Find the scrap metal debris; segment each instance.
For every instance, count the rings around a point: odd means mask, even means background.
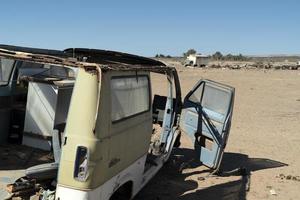
[[[42,192],[42,200],[54,200],[55,198],[55,191],[47,190],[46,190]]]
[[[23,178],[20,178],[19,180],[12,184],[8,184],[6,188],[7,192],[12,195],[10,196],[13,197],[18,197],[31,196],[31,195],[36,193],[37,192],[41,189],[41,186],[35,182],[37,181],[35,180],[27,180]]]
[[[276,178],[280,178],[282,180],[286,179],[287,180],[299,181],[300,183],[300,176],[296,176],[290,175],[278,174],[280,175],[276,176]]]
[[[160,154],[160,140],[162,132],[162,127],[158,124],[153,124],[153,128],[151,137],[150,148],[149,150],[151,154],[156,155]]]
[[[277,195],[276,191],[274,191],[276,190],[272,188],[271,190],[270,188],[270,194],[273,195]]]
[[[275,196],[276,194],[277,196],[277,193],[275,189],[271,186],[266,186],[267,189],[269,189],[270,194]]]
[[[246,176],[250,174],[248,170],[244,167],[240,167],[229,171],[224,171],[220,170],[215,173],[216,175],[224,177],[227,176],[233,176],[233,175],[237,176],[241,175],[242,176]]]

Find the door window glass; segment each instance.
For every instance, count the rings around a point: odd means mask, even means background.
[[[203,93],[203,90],[204,84],[202,84],[192,93],[188,99],[190,101],[194,103],[199,104],[204,108],[207,109],[223,114],[227,113],[230,100],[231,94],[220,88],[209,85],[211,84],[206,83],[205,88]]]
[[[218,113],[224,115],[228,112],[228,108],[230,103],[231,97],[231,93],[228,92],[219,88],[208,85],[206,85],[205,90],[202,101],[202,106],[205,108]]]

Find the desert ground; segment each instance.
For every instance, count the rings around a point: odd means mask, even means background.
[[[233,70],[229,69],[186,68],[177,63],[168,63],[176,67],[180,78],[183,96],[192,88],[197,81],[204,78],[213,80],[233,86],[236,90],[234,110],[231,131],[221,166],[221,170],[228,171],[241,167],[245,167],[249,175],[211,176],[208,168],[199,164],[193,150],[193,145],[186,136],[182,136],[180,148],[175,149],[171,159],[135,198],[149,200],[179,199],[186,200],[200,199],[204,200],[213,199],[247,199],[251,200],[264,199],[280,199],[284,200],[299,199],[300,193],[300,80],[300,70],[280,70],[246,69]],[[167,86],[162,84],[162,76],[152,75],[154,93],[160,93],[165,92]]]

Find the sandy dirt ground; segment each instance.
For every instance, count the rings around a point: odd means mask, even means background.
[[[177,66],[182,86],[183,96],[191,89],[198,80],[203,78],[213,80],[230,85],[236,88],[234,112],[231,131],[221,166],[222,170],[226,171],[241,167],[245,167],[249,172],[250,176],[231,175],[226,177],[222,176],[210,176],[209,171],[205,166],[199,165],[193,151],[193,146],[187,137],[181,137],[181,147],[175,150],[170,160],[136,197],[135,199],[155,200],[172,199],[192,200],[197,199],[247,199],[251,200],[262,199],[280,199],[285,200],[300,199],[300,98],[300,71],[278,70],[245,70],[184,68]],[[167,86],[163,84],[162,76],[152,76],[154,92],[161,93],[165,91]]]

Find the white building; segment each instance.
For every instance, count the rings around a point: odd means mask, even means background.
[[[185,63],[185,66],[196,66],[203,67],[207,65],[210,60],[210,57],[206,55],[198,54],[192,54],[188,56]]]

